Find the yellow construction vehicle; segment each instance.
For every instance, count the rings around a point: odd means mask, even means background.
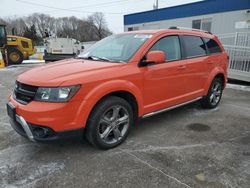
[[[3,25],[0,25],[0,49],[3,55],[5,62],[7,62],[6,64],[10,65],[17,64],[21,64],[24,59],[27,59],[36,52],[32,44],[32,40],[29,39],[24,37],[17,36],[11,35],[7,35],[5,27],[7,26]]]
[[[0,69],[5,67],[5,63],[4,63],[1,51],[0,52]]]

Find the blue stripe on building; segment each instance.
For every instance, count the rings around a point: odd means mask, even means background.
[[[188,17],[201,15],[208,14],[218,13],[232,11],[248,9],[250,9],[250,0],[203,0],[205,1],[198,2],[182,5],[171,7],[163,8],[155,10],[148,11],[137,13],[132,14],[124,15],[124,25],[136,24],[141,23],[158,21],[171,19]]]

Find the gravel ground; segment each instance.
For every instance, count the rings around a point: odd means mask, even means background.
[[[5,105],[8,94],[12,91],[16,76],[34,65],[28,65],[0,70],[0,187],[126,187],[147,187],[151,188],[156,187],[250,187],[250,89],[246,87],[229,86],[224,92],[220,106],[212,110],[203,110],[197,102],[156,116],[141,120],[133,129],[125,143],[116,148],[106,151],[97,150],[80,139],[74,139],[47,144],[33,143],[18,135],[10,126],[6,112]]]

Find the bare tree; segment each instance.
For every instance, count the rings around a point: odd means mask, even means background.
[[[46,29],[47,30],[50,32],[56,33],[56,28],[55,26],[56,20],[55,18],[45,14],[33,13],[35,14],[33,14],[26,18],[26,21],[29,27],[32,27],[30,26],[34,25],[36,29],[39,36],[43,37]]]
[[[26,25],[24,19],[20,18],[8,18],[4,20],[4,21],[6,25],[6,29],[8,34],[12,34],[14,33],[16,35],[21,35],[21,37],[24,33],[27,26]]]
[[[6,20],[5,20],[1,18],[0,19],[0,24],[7,25],[7,24]]]
[[[17,35],[23,36],[24,34],[27,35],[27,33],[36,33],[37,37],[37,43],[42,42],[42,38],[45,37],[45,31],[49,32],[48,33],[57,35],[59,37],[67,37],[74,38],[80,41],[88,41],[99,40],[113,33],[108,29],[106,21],[103,13],[95,13],[86,19],[80,19],[73,16],[71,17],[54,18],[49,15],[37,13],[35,13],[27,17],[7,19],[0,19],[0,23],[5,23],[7,26],[7,30],[9,34],[14,26]],[[32,27],[32,32],[30,31]]]
[[[95,13],[93,15],[89,16],[87,20],[89,24],[89,27],[91,27],[93,31],[99,40],[111,34],[111,31],[108,29],[106,21],[103,13],[99,12]]]
[[[77,33],[79,29],[79,21],[81,21],[77,18],[72,16],[73,17],[65,17],[57,19],[57,35],[61,37],[67,37],[78,38],[77,35]]]

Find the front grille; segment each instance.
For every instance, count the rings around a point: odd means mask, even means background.
[[[33,86],[22,83],[16,81],[14,92],[14,98],[19,102],[23,104],[27,104],[33,100],[35,96],[36,92],[38,88],[37,86]]]

